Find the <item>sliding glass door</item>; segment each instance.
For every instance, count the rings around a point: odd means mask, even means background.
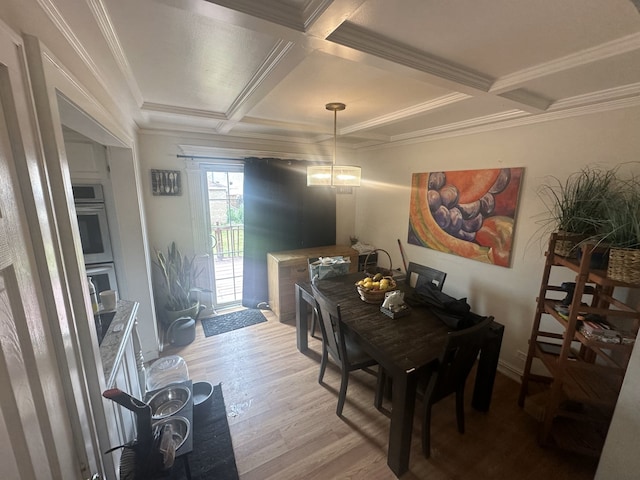
[[[215,310],[240,304],[242,299],[243,270],[244,222],[243,165],[207,165],[205,169],[207,190],[206,215],[210,244],[210,257],[212,259],[214,290],[213,298]]]

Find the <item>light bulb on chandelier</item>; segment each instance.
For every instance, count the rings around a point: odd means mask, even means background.
[[[347,187],[360,186],[361,172],[361,168],[356,166],[344,165],[336,165],[337,139],[337,112],[345,109],[346,105],[342,103],[335,102],[326,104],[326,109],[334,112],[334,143],[332,165],[315,165],[307,167],[307,186],[343,186]]]

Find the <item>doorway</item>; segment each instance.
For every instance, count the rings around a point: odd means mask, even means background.
[[[209,245],[213,270],[213,293],[212,297],[214,310],[219,310],[240,305],[242,300],[244,242],[244,198],[243,194],[244,176],[242,165],[209,165],[205,167],[206,173],[206,217],[208,222],[207,229],[209,236]]]

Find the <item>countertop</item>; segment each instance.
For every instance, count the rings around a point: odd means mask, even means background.
[[[136,319],[139,303],[134,301],[118,300],[115,314],[100,346],[100,352],[106,384],[107,388],[111,388],[115,379],[112,376],[120,362],[124,353],[125,345],[131,334]]]

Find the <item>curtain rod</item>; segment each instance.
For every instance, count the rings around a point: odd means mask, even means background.
[[[228,162],[242,162],[245,160],[241,159],[234,159],[222,157],[215,157],[205,156],[191,155],[177,154],[176,157],[179,158],[193,159],[206,160],[220,160]]]

